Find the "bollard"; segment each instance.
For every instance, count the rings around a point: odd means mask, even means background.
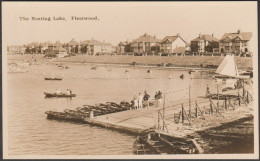
[[[94,118],[94,114],[93,111],[90,111],[90,119],[92,120]]]

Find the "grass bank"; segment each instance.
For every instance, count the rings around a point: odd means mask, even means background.
[[[198,56],[193,56],[195,57],[189,56],[184,57],[178,56],[165,57],[155,56],[83,56],[80,55],[76,56],[64,58],[58,61],[65,62],[76,62],[97,63],[105,63],[105,62],[109,64],[130,64],[134,62],[139,65],[152,65],[156,66],[159,64],[163,63],[167,64],[171,62],[172,66],[179,67],[200,67],[201,63],[205,68],[205,66],[210,65],[218,65],[223,61],[224,57]],[[252,61],[252,57],[235,57],[235,61],[239,69],[245,69],[252,68],[253,66]]]
[[[130,64],[134,62],[138,65],[149,65],[156,66],[159,64],[165,63],[166,64],[171,63],[173,67],[200,67],[201,63],[202,64],[204,68],[205,66],[210,65],[218,65],[223,61],[224,57],[199,56],[184,56],[186,57],[180,56],[169,56],[171,57],[163,56],[109,56],[88,56],[76,55],[78,56],[74,56],[60,59],[56,59],[57,62],[65,62],[84,63],[82,62],[89,63],[98,63],[119,64]],[[239,69],[248,69],[253,67],[253,58],[251,57],[235,57],[235,61]],[[32,60],[32,55],[8,55],[8,59],[11,60]],[[41,55],[37,55],[33,56],[33,57],[37,59],[37,61],[46,61],[50,59],[46,59]]]

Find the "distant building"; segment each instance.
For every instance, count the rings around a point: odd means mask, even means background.
[[[67,50],[61,46],[59,46],[55,48],[54,47],[53,51],[55,55],[56,53],[57,57],[62,58],[66,56],[67,54],[68,56]]]
[[[17,46],[11,45],[13,46],[7,46],[7,53],[10,54],[24,54],[26,49],[26,47],[22,45],[20,47],[19,45]]]
[[[103,42],[103,43],[97,40],[92,39],[90,40],[86,40],[81,42],[80,45],[80,50],[82,54],[94,55],[99,54],[109,54],[116,51],[115,50],[115,49],[112,44]]]
[[[33,42],[26,45],[25,53],[28,54],[40,54],[41,52],[41,47],[39,43],[37,42]]]
[[[119,54],[126,53],[131,51],[131,44],[127,41],[123,42],[121,42],[118,44],[118,48],[117,53]]]
[[[110,54],[114,52],[115,52],[112,44],[103,42],[101,46],[102,46],[101,49],[101,53],[106,54]]]
[[[221,53],[233,53],[237,54],[250,52],[249,51],[249,44],[252,36],[252,32],[242,32],[239,30],[238,29],[237,33],[225,33],[220,40],[219,47]]]
[[[131,51],[136,53],[153,52],[159,52],[160,46],[160,41],[158,38],[157,40],[155,36],[148,35],[146,32],[145,34],[136,39],[131,42]]]
[[[176,54],[176,51],[180,52],[180,49],[184,49],[184,53],[185,52],[186,42],[182,39],[184,38],[181,38],[180,34],[175,35],[177,36],[167,36],[160,42],[161,46],[160,44],[160,49],[161,53],[171,54],[175,52]]]
[[[82,50],[80,50],[80,46],[78,42],[73,39],[65,45],[66,49],[67,49],[68,53],[78,53]]]
[[[199,36],[191,41],[191,43],[190,48],[192,53],[202,53],[213,52],[217,52],[217,50],[219,47],[219,40],[216,38],[215,38],[213,34],[211,35],[200,35],[199,33]]]

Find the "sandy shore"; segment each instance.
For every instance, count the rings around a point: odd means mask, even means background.
[[[169,57],[165,56],[159,57],[161,56],[88,56],[76,55],[78,56],[74,56],[60,59],[53,59],[54,62],[78,63],[83,63],[104,64],[125,65],[129,65],[133,63],[135,61],[137,65],[146,66],[158,66],[158,64],[166,63],[165,64],[171,63],[173,67],[199,68],[201,64],[205,67],[207,65],[219,65],[222,61],[224,57],[198,56],[184,56],[186,57],[180,56],[171,56]],[[8,55],[8,60],[32,60],[32,57],[38,61],[49,61],[52,59],[47,59],[42,56],[43,55]],[[251,57],[235,57],[235,61],[239,69],[248,69],[253,67],[252,62],[253,64],[253,58]]]

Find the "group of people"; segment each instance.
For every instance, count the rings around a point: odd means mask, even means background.
[[[68,89],[67,89],[65,94],[67,95],[71,95],[72,93],[72,91]],[[61,95],[63,93],[58,89],[56,89],[56,94]]]
[[[139,93],[139,95],[134,94],[133,100],[131,101],[133,109],[141,109],[150,107],[150,103],[149,98],[150,100],[150,95],[145,91],[144,90],[144,95],[141,94],[143,93]],[[156,107],[160,106],[162,105],[163,95],[162,97],[162,93],[163,92],[160,91],[156,92],[156,93],[154,97],[155,99],[155,103]]]
[[[131,100],[132,104],[133,109],[141,109],[145,107],[145,108],[149,107],[149,101],[150,95],[146,93],[148,92],[144,91],[144,95],[143,96],[140,92],[138,96],[135,94],[134,95],[132,102]]]

